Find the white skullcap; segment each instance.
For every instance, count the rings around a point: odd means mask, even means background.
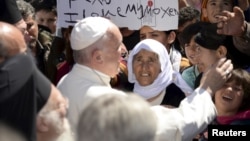
[[[109,20],[102,17],[88,17],[81,20],[75,24],[71,33],[70,39],[71,47],[74,50],[80,50],[88,47],[92,44],[96,42],[98,40],[105,34],[107,30],[110,25],[110,21]]]

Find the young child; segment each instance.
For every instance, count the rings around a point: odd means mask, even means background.
[[[246,71],[242,69],[236,69],[232,71],[231,76],[223,86],[218,90],[215,93],[214,101],[218,114],[214,121],[210,124],[217,125],[248,125],[249,127],[250,121],[250,102],[249,104],[250,96],[250,91],[249,87],[250,83],[250,74]],[[207,138],[208,133],[207,131],[202,134],[202,136],[199,141],[205,141],[209,140]]]

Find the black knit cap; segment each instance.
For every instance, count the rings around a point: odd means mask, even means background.
[[[195,36],[195,42],[201,46],[205,48],[213,50],[217,50],[218,49],[220,45],[225,45],[226,36],[224,35],[217,34],[217,24],[209,23],[211,24],[204,24],[201,29],[200,32],[198,32]]]
[[[6,22],[11,24],[15,24],[21,20],[22,18],[22,16],[17,6],[16,1],[17,0],[0,0],[0,21]]]

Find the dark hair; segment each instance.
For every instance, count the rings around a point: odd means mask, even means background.
[[[247,70],[241,69],[234,69],[231,74],[231,77],[226,81],[229,82],[235,82],[236,85],[242,86],[243,92],[243,100],[240,106],[238,111],[243,111],[250,108],[250,86],[249,88],[250,84],[250,76],[249,72],[245,71]]]
[[[226,35],[222,35],[217,33],[217,24],[212,23],[208,23],[203,25],[200,31],[195,36],[195,42],[201,46],[208,49],[214,50],[218,49],[220,45],[222,45],[226,46]]]
[[[173,31],[174,32],[176,31],[174,30],[167,30],[169,31],[164,31],[165,34],[168,35]]]
[[[185,28],[184,29],[178,36],[179,41],[181,45],[182,46],[183,46],[188,43],[190,43],[191,40],[193,36],[197,34],[202,28],[202,26],[209,24],[210,23],[202,22],[197,22],[189,25]]]
[[[179,42],[177,37],[176,37],[173,43],[171,44],[170,45],[170,46],[175,45],[173,47],[177,50],[183,55],[183,53],[182,49],[179,45]],[[169,31],[164,31],[164,32],[167,36],[172,32],[173,32],[177,35],[177,31],[175,30],[167,30]]]
[[[47,12],[51,12],[55,14],[57,16],[56,1],[54,0],[33,0],[31,3],[35,9],[35,13],[36,12],[43,10]]]
[[[17,0],[16,2],[19,10],[20,11],[23,18],[24,19],[25,19],[29,16],[31,15],[33,18],[34,20],[35,11],[34,7],[29,3],[25,1],[21,0]]]
[[[185,24],[186,22],[191,21],[194,19],[198,20],[196,21],[201,21],[199,20],[200,18],[200,11],[194,8],[195,7],[188,6],[186,7],[184,7],[179,10],[179,19],[178,23],[180,27],[181,26]]]

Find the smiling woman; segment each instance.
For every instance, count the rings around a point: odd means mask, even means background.
[[[134,83],[134,87],[133,91],[141,96],[145,99],[149,101],[151,105],[168,105],[178,107],[182,99],[193,91],[186,83],[182,78],[179,72],[174,71],[172,66],[165,46],[161,43],[153,39],[145,39],[138,43],[133,49],[129,55],[128,62],[128,79],[130,83]]]
[[[136,78],[137,79],[139,84],[143,86],[145,86],[153,83],[153,82],[157,77],[160,72],[161,72],[159,59],[157,54],[153,52],[148,51],[144,49],[143,49],[135,55],[133,61],[133,67]],[[148,72],[147,70],[148,68]]]

